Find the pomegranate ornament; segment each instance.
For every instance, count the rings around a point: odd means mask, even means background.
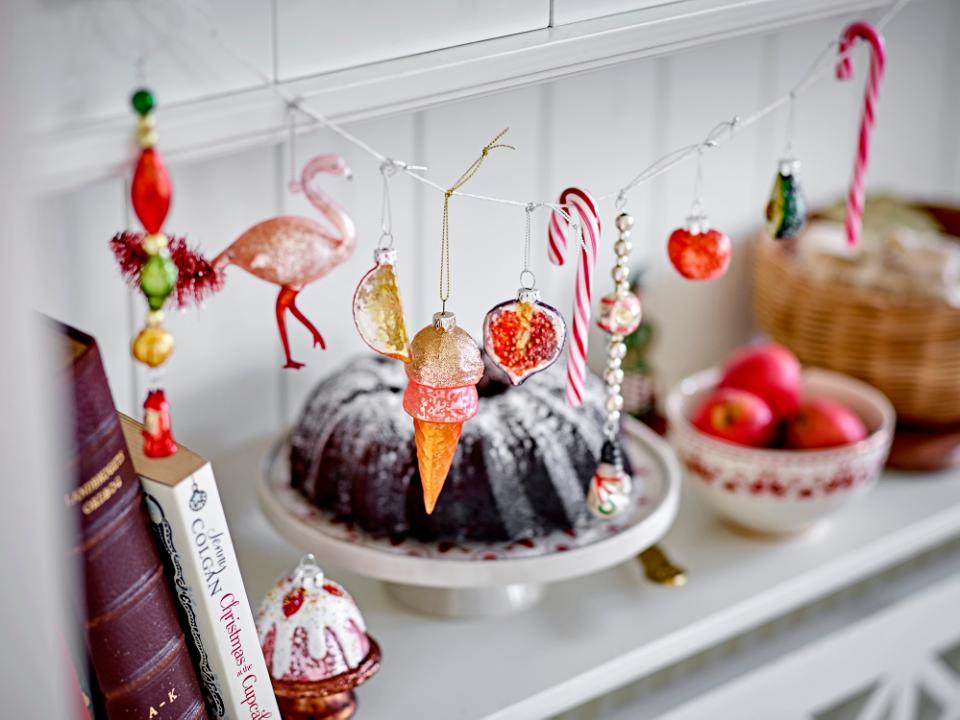
[[[513,385],[519,385],[528,377],[547,368],[559,358],[565,341],[566,325],[557,309],[541,301],[540,292],[535,288],[536,280],[529,266],[530,258],[531,215],[536,206],[531,204],[526,207],[526,226],[524,246],[524,268],[521,273],[521,284],[516,299],[503,302],[493,307],[486,315],[483,328],[484,349],[496,365],[506,373]]]

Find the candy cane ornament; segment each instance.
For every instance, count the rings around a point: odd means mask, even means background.
[[[836,68],[836,77],[841,80],[850,80],[853,75],[852,61],[848,54],[857,38],[865,39],[870,45],[871,55],[869,75],[865,90],[863,113],[861,119],[857,152],[848,197],[845,221],[845,227],[848,245],[856,246],[861,232],[865,190],[865,181],[869,155],[870,140],[876,117],[876,106],[885,67],[885,45],[882,35],[867,22],[855,22],[846,28],[841,37],[839,44],[840,59]]]
[[[556,210],[552,213],[548,234],[548,257],[553,264],[562,265],[565,261],[567,241],[566,232],[570,224],[575,223],[579,226],[580,246],[579,260],[577,268],[571,337],[568,350],[566,399],[571,406],[582,406],[586,369],[586,356],[591,315],[592,287],[601,229],[596,203],[588,192],[571,186],[561,193],[558,203],[564,207],[566,215]]]

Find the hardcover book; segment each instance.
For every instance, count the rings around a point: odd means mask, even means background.
[[[231,720],[279,720],[280,716],[243,583],[211,465],[204,459],[181,445],[173,456],[160,460],[146,457],[136,442],[143,428],[141,424],[121,415],[121,425],[130,445],[134,469],[140,476],[154,530],[167,556],[168,573],[174,582],[185,623],[189,627],[192,650],[211,716]]]
[[[97,346],[92,337],[65,326],[57,325],[58,338],[64,350],[65,397],[71,409],[69,426],[74,453],[71,469],[73,484],[64,496],[65,505],[76,513],[76,529],[70,550],[81,568],[83,588],[77,595],[78,614],[82,620],[93,672],[110,720],[195,720],[207,717],[198,682],[146,512],[140,488],[122,432]]]

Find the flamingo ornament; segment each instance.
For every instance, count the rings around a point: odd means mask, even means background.
[[[325,350],[325,343],[321,334],[296,305],[297,294],[307,285],[321,278],[352,255],[356,245],[356,229],[351,217],[327,195],[312,185],[314,178],[321,173],[350,177],[350,172],[342,157],[333,153],[314,157],[304,166],[300,181],[291,183],[290,188],[293,192],[303,191],[311,203],[330,224],[332,231],[316,220],[299,216],[280,216],[259,223],[248,229],[214,259],[212,265],[219,276],[228,265],[234,265],[261,279],[281,286],[276,303],[276,320],[286,359],[285,368],[300,369],[304,364],[291,359],[285,316],[288,311],[308,329],[316,345]]]

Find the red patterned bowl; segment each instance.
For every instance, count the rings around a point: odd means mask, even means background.
[[[858,414],[871,433],[863,440],[849,445],[819,450],[794,450],[755,448],[735,444],[707,435],[693,426],[689,419],[698,404],[717,384],[722,371],[713,368],[697,373],[680,382],[669,394],[666,405],[671,441],[700,494],[719,514],[741,526],[767,533],[792,533],[812,526],[871,489],[883,467],[890,448],[895,422],[895,411],[888,399],[872,386],[839,373],[812,368],[803,370],[804,393],[808,397],[828,397],[843,403]]]

